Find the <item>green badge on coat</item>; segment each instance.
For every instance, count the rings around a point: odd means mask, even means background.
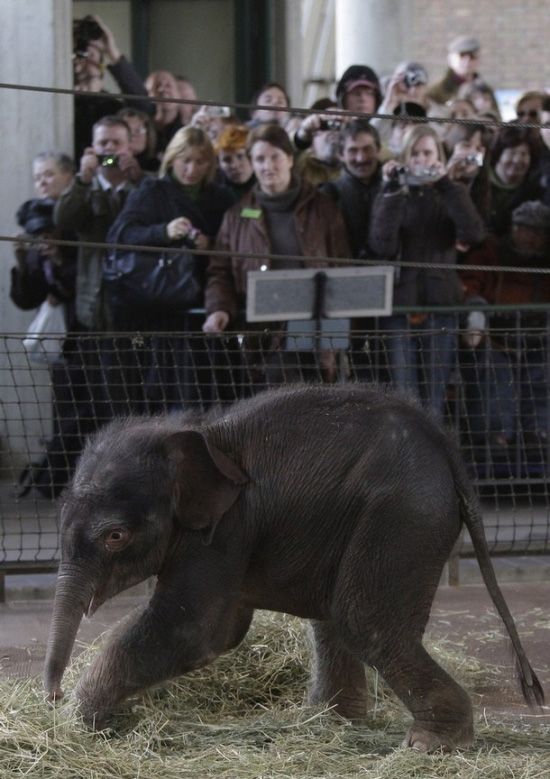
[[[240,217],[251,219],[259,219],[263,213],[261,209],[252,208],[248,207],[243,207],[240,213]]]

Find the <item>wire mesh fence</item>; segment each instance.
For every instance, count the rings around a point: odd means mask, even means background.
[[[350,327],[335,332],[327,320],[320,331],[309,322],[295,322],[208,336],[201,332],[202,314],[190,314],[185,332],[73,333],[53,349],[54,338],[39,340],[31,354],[23,346],[24,335],[12,334],[1,336],[0,374],[3,419],[0,491],[0,567],[54,566],[58,558],[57,501],[70,479],[87,436],[112,419],[126,414],[213,413],[269,387],[296,382],[377,382],[398,387],[418,399],[455,432],[482,501],[486,529],[492,554],[550,552],[550,520],[548,481],[550,447],[548,440],[550,309],[537,305],[528,309],[487,309],[484,330],[467,329],[465,311],[414,312],[396,311],[391,317],[349,322]],[[468,539],[463,540],[461,554],[470,554]]]

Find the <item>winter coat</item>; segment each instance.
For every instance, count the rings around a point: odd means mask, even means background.
[[[378,194],[373,206],[369,236],[369,244],[379,257],[406,262],[441,264],[451,266],[456,265],[457,254],[455,246],[457,241],[471,245],[481,243],[485,233],[483,222],[464,185],[452,182],[445,176],[433,184],[394,191],[387,185]],[[394,304],[405,306],[452,306],[462,303],[462,288],[455,271],[444,268],[399,267],[394,284]]]
[[[213,240],[218,232],[225,211],[234,203],[234,197],[228,189],[214,184],[206,184],[202,189],[197,200],[192,200],[168,173],[162,179],[149,179],[143,182],[141,186],[129,196],[123,209],[109,231],[107,238],[109,242],[163,247],[194,246],[186,241],[173,241],[168,237],[167,226],[174,218],[187,217],[196,228]],[[206,258],[195,254],[197,275],[204,287]]]
[[[210,238],[214,239],[221,224],[224,213],[234,202],[233,196],[226,188],[213,184],[206,184],[201,190],[197,200],[192,200],[171,176],[167,174],[160,179],[151,178],[144,180],[139,188],[130,194],[123,209],[109,230],[108,241],[116,242],[159,246],[163,247],[179,245],[168,237],[167,226],[174,218],[187,217],[193,225]]]
[[[509,267],[539,267],[547,269],[550,265],[550,256],[527,257],[516,252],[509,236],[500,240],[490,235],[482,245],[468,254],[466,261],[460,268],[459,275],[464,287],[465,303],[472,301],[494,305],[519,305],[537,303],[550,303],[550,275],[533,273],[500,271],[483,271],[468,269],[468,265],[487,265]]]
[[[104,242],[109,228],[117,216],[121,207],[119,194],[104,190],[96,175],[90,184],[82,182],[78,174],[71,186],[64,192],[56,203],[54,211],[54,221],[59,230],[76,232],[80,240],[87,242]],[[104,250],[100,248],[83,246],[78,251],[76,289],[76,314],[78,322],[87,330],[100,330],[109,327],[102,281]],[[125,193],[129,192],[133,185],[127,183],[124,188]]]
[[[227,256],[214,256],[208,265],[205,305],[208,314],[217,311],[226,311],[234,321],[245,304],[248,272],[271,268],[271,259],[265,256],[272,251],[266,224],[256,192],[254,188],[225,214],[218,236],[215,248]],[[325,258],[341,258],[350,257],[350,250],[342,214],[331,198],[319,192],[308,182],[302,181],[298,198],[293,208],[296,231],[302,255],[320,259],[304,260],[304,267],[326,267],[328,263]],[[243,258],[232,255],[239,252],[252,253],[255,257]]]
[[[526,201],[542,199],[544,192],[540,177],[538,179],[529,173],[520,183],[514,186],[505,185],[497,176],[493,169],[490,169],[490,209],[488,221],[488,228],[490,233],[502,237],[510,231],[512,220],[512,211]]]
[[[342,211],[352,252],[354,258],[364,257],[370,254],[367,243],[370,213],[376,196],[381,186],[381,175],[380,166],[368,183],[364,183],[346,169],[342,170],[338,178],[325,184],[320,187],[321,191],[331,196],[339,206]]]

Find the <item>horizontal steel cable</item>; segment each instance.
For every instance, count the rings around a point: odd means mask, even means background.
[[[142,101],[146,102],[218,107],[223,106],[234,109],[251,111],[260,109],[305,116],[312,114],[325,114],[327,110],[310,109],[289,106],[285,107],[270,105],[214,101],[182,98],[169,98],[120,93],[98,92],[85,92],[73,89],[8,83],[4,82],[0,84],[0,89],[27,91],[88,97],[92,99],[103,99],[107,96],[123,100]],[[510,126],[509,122],[496,119],[478,118],[425,117],[409,116],[401,116],[389,114],[354,112],[336,107],[330,107],[330,114],[344,118],[385,119],[385,120],[423,123],[458,124],[464,125],[475,124],[482,124],[488,127],[501,127]],[[530,123],[514,122],[514,127],[539,129],[546,126],[539,123]]]
[[[550,268],[515,266],[474,265],[450,265],[446,263],[425,263],[378,259],[373,260],[300,255],[280,255],[269,253],[230,252],[215,250],[185,249],[192,254],[211,256],[228,256],[244,258],[263,258],[277,262],[290,260],[316,262],[328,262],[339,265],[370,266],[391,265],[397,267],[423,268],[449,270],[465,269],[470,270],[546,274],[550,273]],[[182,98],[152,98],[146,95],[134,95],[100,92],[84,92],[72,89],[8,83],[0,83],[0,89],[6,89],[89,97],[93,98],[103,98],[107,95],[122,99],[136,99],[151,102],[216,106],[225,106],[237,109],[265,109],[309,116],[313,113],[323,113],[316,110],[290,107],[267,106],[260,104],[236,103],[222,103],[218,101],[195,100]],[[352,117],[370,119],[374,118],[421,123],[479,124],[491,127],[501,127],[510,126],[509,122],[476,118],[464,119],[445,117],[401,117],[390,114],[352,112],[331,107],[330,113],[347,118]],[[165,247],[129,244],[114,244],[102,242],[78,241],[70,241],[58,239],[40,239],[24,238],[26,244],[45,244],[55,246],[77,247],[141,251],[153,253],[178,254],[182,251],[181,247]],[[539,123],[519,123],[514,123],[514,127],[539,129],[546,126]],[[18,242],[17,236],[0,235],[0,242]]]
[[[16,243],[20,241],[27,244],[108,249],[135,251],[141,251],[158,254],[180,254],[182,250],[194,255],[203,256],[237,257],[248,259],[267,259],[277,261],[321,262],[349,266],[387,266],[438,269],[455,271],[460,270],[500,271],[505,272],[550,274],[550,268],[515,266],[507,266],[460,264],[451,265],[447,263],[410,262],[398,260],[395,261],[381,258],[371,259],[340,258],[324,256],[296,255],[284,255],[269,253],[228,251],[212,249],[192,249],[185,247],[174,247],[152,246],[148,245],[66,240],[59,239],[29,238],[19,239],[15,236],[0,235],[0,242],[9,242]]]

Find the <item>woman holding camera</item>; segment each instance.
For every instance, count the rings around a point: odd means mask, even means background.
[[[189,249],[206,250],[211,246],[221,223],[224,212],[235,202],[229,190],[212,183],[216,162],[214,150],[205,132],[199,128],[189,126],[179,130],[168,145],[161,166],[159,179],[147,179],[129,196],[123,209],[109,231],[107,242],[159,247],[158,255],[151,254],[152,266],[166,248],[180,248],[184,254]],[[140,356],[148,408],[160,403],[162,407],[177,406],[190,399],[207,403],[209,377],[199,370],[208,363],[205,342],[199,335],[190,338],[154,336],[149,346]],[[189,312],[192,307],[202,307],[206,257],[187,252],[186,272],[189,276],[190,291],[187,305],[173,308],[138,307],[118,298],[116,284],[111,288],[110,298],[114,327],[119,330],[162,331],[200,331],[203,317]],[[156,364],[159,375],[153,378],[153,368]],[[191,371],[198,371],[196,381],[191,378]]]
[[[456,346],[456,321],[452,314],[437,313],[437,306],[453,306],[461,304],[463,296],[456,270],[457,250],[481,242],[485,232],[482,220],[464,184],[450,180],[446,171],[444,151],[436,132],[426,125],[414,127],[407,136],[400,161],[390,160],[382,167],[383,186],[375,201],[371,215],[369,245],[378,256],[396,261],[393,305],[435,310],[429,313],[395,314],[381,320],[381,327],[387,334],[387,353],[391,377],[395,385],[410,390],[438,413],[443,414],[446,385],[452,368]]]

